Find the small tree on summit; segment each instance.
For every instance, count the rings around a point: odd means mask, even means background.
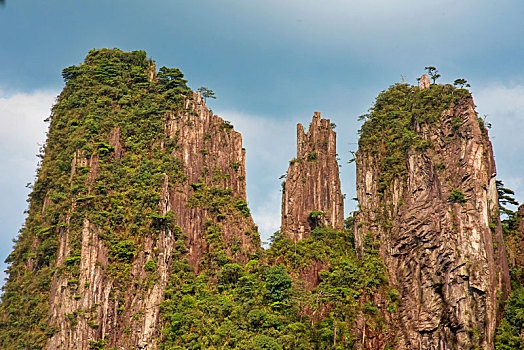
[[[466,82],[468,81],[462,78],[458,78],[460,79],[456,79],[453,84],[455,86],[459,86],[459,88],[464,88],[464,86],[469,87],[471,85]]]
[[[427,70],[428,74],[433,81],[433,84],[435,84],[437,79],[440,77],[440,74],[438,74],[438,70],[433,66],[428,66],[424,69]]]
[[[207,99],[208,98],[216,99],[216,97],[214,91],[203,86],[197,89],[201,93],[201,95],[204,99],[205,103]]]

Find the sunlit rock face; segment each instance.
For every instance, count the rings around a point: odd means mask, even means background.
[[[399,168],[402,172],[385,176],[391,170],[392,158],[387,158],[387,132],[393,128],[385,128],[384,138],[376,137],[373,130],[362,131],[360,148],[357,154],[357,192],[360,209],[355,216],[355,242],[360,254],[364,254],[370,241],[378,246],[379,254],[387,266],[391,285],[400,292],[399,306],[393,327],[397,329],[396,339],[397,349],[469,349],[475,347],[492,350],[500,300],[508,296],[510,287],[506,255],[498,213],[498,201],[495,183],[496,169],[491,145],[484,127],[477,119],[472,98],[469,94],[453,101],[431,121],[423,116],[408,116],[408,123],[418,143],[400,155]],[[423,79],[419,92],[414,88],[405,92],[427,98],[423,89],[429,89]],[[364,348],[381,347],[370,339]],[[372,143],[362,144],[363,136]],[[390,108],[378,105],[374,108]],[[449,85],[448,90],[457,92]]]
[[[297,124],[297,157],[290,161],[285,183],[283,183],[281,232],[292,240],[299,240],[307,237],[313,228],[320,226],[343,230],[343,197],[341,190],[336,150],[336,136],[329,119],[322,119],[320,112],[316,112],[306,134],[301,123]]]

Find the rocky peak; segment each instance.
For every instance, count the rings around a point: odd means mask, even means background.
[[[0,337],[0,347],[10,349],[25,347],[55,349],[125,348],[155,349],[160,336],[160,307],[170,275],[180,270],[198,273],[202,270],[212,271],[229,262],[246,263],[260,246],[259,237],[246,202],[245,157],[241,136],[230,123],[210,112],[199,93],[191,92],[179,69],[162,67],[157,74],[154,64],[143,51],[125,52],[118,49],[91,50],[82,64],[66,68],[63,72],[66,85],[53,109],[45,152],[31,198],[27,224],[11,257],[10,276],[5,288],[16,291],[0,304],[0,319],[8,321],[12,330],[21,334],[15,343],[5,343],[8,336]],[[36,315],[18,300],[39,294],[32,309],[39,310]],[[22,329],[9,315],[15,304],[18,316],[28,328]],[[31,273],[23,282],[15,276],[28,269]]]
[[[343,229],[343,199],[340,184],[336,150],[336,134],[329,119],[322,119],[320,112],[315,112],[307,133],[305,133],[302,124],[297,124],[297,157],[291,161],[287,173],[286,181],[283,183],[281,232],[294,240],[299,240],[307,236],[315,226],[324,226],[336,229]]]
[[[179,171],[168,175],[163,173],[161,186],[157,190],[159,194],[158,213],[152,216],[160,223],[174,220],[173,226],[164,227],[159,233],[146,235],[140,243],[142,248],[130,263],[131,274],[137,282],[144,283],[150,278],[146,263],[155,261],[156,281],[151,287],[135,284],[126,291],[115,294],[117,281],[107,272],[109,250],[99,237],[107,234],[86,216],[83,221],[81,236],[80,266],[78,280],[79,287],[75,289],[67,288],[72,280],[65,275],[54,278],[50,300],[50,313],[60,330],[47,342],[47,349],[70,348],[87,349],[92,341],[105,338],[113,346],[129,347],[136,345],[143,349],[156,349],[160,307],[173,263],[173,254],[185,253],[196,273],[203,268],[213,268],[216,264],[217,255],[222,254],[232,261],[244,263],[259,246],[258,233],[246,204],[245,165],[245,151],[242,147],[242,138],[232,125],[209,111],[199,93],[193,91],[192,98],[184,98],[182,108],[167,113],[164,120],[165,138],[159,144],[162,153],[179,161]],[[86,184],[90,189],[99,172],[99,157],[91,157],[88,161],[83,152],[76,152],[73,158],[71,180],[79,167],[89,167]],[[107,143],[111,145],[116,163],[127,152],[122,145],[120,128],[116,125],[108,135]],[[70,233],[65,229],[60,240],[57,263],[60,267],[71,255]],[[66,315],[75,315],[76,310],[90,310],[90,322],[82,318],[76,327],[69,327]],[[129,337],[121,336],[125,328],[131,330]],[[208,239],[211,230],[216,234],[214,242]],[[186,248],[181,248],[181,240],[185,241]]]
[[[428,92],[401,86],[394,86],[377,98],[374,114],[363,126],[357,154],[357,192],[360,208],[355,217],[355,242],[362,255],[372,245],[378,246],[379,254],[387,267],[392,286],[399,291],[400,297],[398,312],[398,347],[404,349],[469,349],[476,346],[485,349],[492,349],[498,311],[499,299],[507,297],[509,290],[509,277],[505,251],[498,214],[498,202],[494,176],[496,172],[492,149],[486,130],[478,121],[471,96],[466,92],[439,85],[429,87]],[[432,95],[442,101],[440,108],[425,104],[424,98],[418,99],[418,93]],[[397,99],[398,106],[380,106],[390,93],[406,97]],[[408,113],[395,115],[381,113],[383,107],[389,110],[407,108]],[[370,344],[369,348],[380,348],[379,344]]]

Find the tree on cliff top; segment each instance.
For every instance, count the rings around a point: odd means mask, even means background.
[[[207,100],[207,98],[217,99],[216,98],[214,91],[204,86],[201,87],[196,90],[199,91],[204,99],[205,103]]]
[[[437,79],[440,77],[440,74],[438,74],[438,70],[433,66],[427,66],[426,65],[425,70],[427,70],[428,74],[433,81],[433,84],[435,84]]]

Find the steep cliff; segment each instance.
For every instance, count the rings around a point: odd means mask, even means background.
[[[305,133],[302,124],[297,124],[297,157],[290,161],[285,182],[282,186],[282,214],[281,233],[296,241],[307,237],[314,228],[318,226],[342,230],[344,218],[343,207],[343,196],[341,192],[336,150],[336,134],[333,130],[329,119],[322,119],[320,112],[315,112],[307,133]]]
[[[491,144],[481,120],[477,119],[473,101],[468,91],[448,85],[435,85],[416,87],[398,83],[378,96],[360,131],[359,149],[357,153],[357,192],[360,208],[355,217],[355,243],[361,255],[374,241],[388,270],[390,282],[399,292],[398,319],[393,327],[397,329],[397,349],[492,349],[500,302],[507,297],[510,289],[505,247],[502,238],[495,181],[496,171]],[[363,345],[369,348],[379,348],[371,342]]]
[[[1,333],[0,344],[3,349],[83,349],[108,347],[154,349],[160,337],[160,307],[170,275],[178,268],[211,269],[228,262],[245,263],[259,246],[260,242],[246,202],[245,185],[245,155],[240,134],[229,123],[210,113],[199,94],[188,89],[180,71],[163,67],[157,73],[154,64],[143,51],[127,52],[103,49],[90,51],[83,64],[65,69],[63,75],[67,83],[51,113],[48,138],[37,179],[30,197],[30,206],[27,221],[8,260],[11,264],[0,310]]]

